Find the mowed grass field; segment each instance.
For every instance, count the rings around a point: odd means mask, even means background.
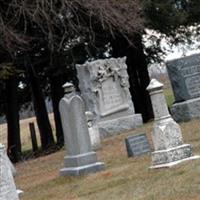
[[[20,200],[109,200],[127,200],[131,199],[136,200],[200,200],[200,160],[188,161],[169,169],[148,169],[151,165],[151,155],[146,155],[128,159],[124,141],[127,136],[146,132],[152,147],[151,135],[153,123],[151,122],[135,130],[123,133],[119,135],[102,140],[102,149],[97,152],[98,160],[104,162],[106,167],[104,171],[80,177],[59,177],[59,171],[63,166],[65,151],[63,149],[53,154],[34,159],[29,160],[16,164],[18,175],[15,179],[17,187],[25,191]],[[189,122],[180,124],[183,134],[184,142],[193,145],[193,154],[200,155],[200,119]],[[35,121],[35,117],[20,121],[21,127],[23,150],[27,150],[31,148],[30,135],[28,125],[29,122]],[[0,141],[6,143],[6,125],[0,125]],[[173,100],[172,93],[170,89],[167,92],[168,106]],[[52,124],[54,130],[53,118],[52,113],[50,116]],[[39,143],[39,134],[38,141]]]
[[[31,139],[29,127],[29,123],[34,122],[35,126],[36,133],[38,145],[41,146],[39,134],[38,127],[36,122],[36,118],[34,117],[26,119],[23,120],[20,120],[20,133],[21,137],[22,151],[26,151],[31,149],[32,148],[31,143]],[[0,124],[0,142],[6,145],[7,143],[7,124]],[[55,132],[55,130],[54,117],[52,113],[48,115],[51,123],[52,131]]]
[[[24,190],[24,194],[21,199],[24,200],[95,200],[127,200],[131,199],[136,200],[200,200],[200,159],[198,160],[188,161],[169,169],[148,169],[151,164],[151,159],[150,155],[145,155],[140,157],[130,158],[127,157],[126,149],[124,144],[124,140],[127,136],[145,132],[151,141],[152,122],[144,125],[144,126],[133,131],[128,132],[109,138],[102,140],[102,149],[97,152],[99,161],[105,162],[106,167],[105,171],[100,172],[86,176],[78,177],[59,177],[59,170],[63,165],[63,158],[65,154],[64,150],[60,150],[59,152],[53,154],[17,164],[16,167],[19,175],[16,178],[16,183],[19,188]],[[200,154],[200,120],[194,120],[187,123],[182,123],[181,126],[183,132],[184,142],[192,144],[194,154]]]

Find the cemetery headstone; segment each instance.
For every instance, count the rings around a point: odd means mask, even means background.
[[[123,58],[114,58],[101,60],[97,60],[92,62],[86,62],[85,64],[76,66],[79,83],[79,87],[81,91],[81,95],[86,103],[86,109],[94,114],[95,118],[97,121],[101,136],[107,136],[122,132],[123,131],[132,129],[143,124],[141,114],[135,114],[134,106],[133,105],[129,90],[129,84],[128,80],[127,67],[125,62],[126,58]]]
[[[145,133],[141,133],[143,134],[139,134],[132,136],[130,136],[125,139],[125,142],[127,150],[128,157],[138,156],[144,154],[151,152],[150,146],[146,135]]]
[[[152,168],[170,167],[179,163],[183,161],[200,158],[198,156],[192,156],[192,149],[190,144],[184,144],[183,142],[182,133],[180,128],[178,124],[174,121],[169,113],[167,105],[163,91],[163,85],[155,79],[152,79],[147,89],[149,91],[153,108],[155,120],[154,123],[152,138],[154,146],[154,152],[152,152]]]
[[[65,146],[66,146],[67,154],[64,158],[64,168],[60,170],[60,175],[65,176],[69,175],[76,176],[83,175],[89,173],[98,171],[104,169],[104,163],[97,161],[96,152],[92,151],[87,124],[85,112],[85,106],[83,101],[81,97],[75,93],[74,85],[70,83],[67,83],[63,86],[65,93],[64,97],[60,100],[59,108],[61,116],[62,126],[64,134]]]
[[[92,147],[92,150],[96,151],[97,150],[101,148],[101,141],[99,131],[99,129],[94,119],[93,113],[89,111],[87,111],[86,114],[87,121],[89,133],[91,143]]]
[[[16,188],[13,177],[9,162],[8,161],[5,150],[5,148],[1,143],[0,146],[0,200],[19,200],[19,199]]]
[[[194,118],[199,118],[200,116],[200,54],[194,54],[196,55],[187,56],[183,58],[170,61],[166,63],[169,76],[173,90],[175,98],[175,102],[172,107],[171,111],[173,118],[177,121],[188,121]]]

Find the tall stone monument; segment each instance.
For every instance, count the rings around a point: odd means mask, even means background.
[[[101,136],[106,136],[115,134],[123,131],[132,129],[143,124],[141,114],[135,114],[134,106],[133,105],[129,90],[129,84],[127,71],[127,67],[125,62],[126,58],[124,58],[97,60],[92,62],[88,62],[83,65],[78,65],[76,66],[79,82],[79,87],[81,91],[82,96],[86,103],[86,109],[94,114],[100,131]]]
[[[65,176],[70,175],[74,176],[83,175],[91,172],[95,172],[104,169],[104,163],[100,162],[97,162],[97,158],[96,153],[92,151],[91,146],[89,135],[85,113],[85,106],[83,101],[81,97],[76,94],[73,84],[67,83],[63,86],[65,93],[64,97],[60,101],[59,107],[64,135],[64,138],[67,151],[67,155],[64,158],[64,168],[60,170],[61,176]]]
[[[152,168],[170,167],[181,162],[186,160],[195,159],[199,158],[199,156],[192,156],[192,150],[190,144],[184,144],[183,141],[181,130],[178,124],[174,121],[169,113],[166,101],[163,92],[163,85],[155,79],[152,79],[147,89],[149,91],[151,98],[154,114],[155,120],[153,130],[152,138],[154,146],[154,151],[152,154]]]
[[[19,199],[16,188],[12,174],[12,172],[8,161],[7,160],[6,151],[5,153],[5,148],[1,143],[0,146],[0,200],[19,200]]]
[[[194,55],[185,57],[180,59],[176,59],[168,62],[166,63],[169,76],[173,90],[175,98],[175,102],[172,107],[171,111],[173,118],[177,121],[188,121],[194,118],[200,118],[200,54],[196,54]]]

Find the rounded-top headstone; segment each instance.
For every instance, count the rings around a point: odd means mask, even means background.
[[[64,93],[70,93],[74,91],[75,91],[74,85],[72,83],[68,82],[67,82],[62,86],[64,90]]]
[[[150,82],[150,83],[146,89],[150,92],[159,91],[157,90],[162,90],[164,85],[157,80],[156,79],[152,79]]]

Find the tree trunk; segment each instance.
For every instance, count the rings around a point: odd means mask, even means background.
[[[146,55],[144,54],[142,41],[141,34],[140,36],[139,34],[134,36],[133,40],[134,46],[129,44],[127,40],[126,39],[122,37],[116,38],[111,43],[111,44],[113,48],[113,56],[115,57],[119,57],[126,56],[127,58],[126,62],[127,64],[128,69],[127,70],[129,75],[130,91],[135,108],[136,113],[141,113],[143,118],[143,121],[146,122],[150,119],[153,118],[153,112],[151,103],[149,95],[146,89],[150,81],[147,68]]]
[[[39,81],[36,74],[33,66],[29,60],[25,65],[27,71],[28,77],[29,80],[32,93],[32,96],[35,113],[38,126],[40,134],[41,143],[42,147],[43,150],[47,150],[55,144],[54,141],[52,130],[49,119],[46,107],[45,102],[42,91],[40,87]]]
[[[13,76],[6,80],[6,113],[8,137],[8,151],[7,149],[8,155],[13,162],[18,162],[21,158],[21,144],[20,135],[19,116],[19,111],[17,95],[18,82],[15,76]]]
[[[51,94],[53,107],[55,123],[56,131],[57,145],[61,147],[64,145],[64,138],[63,131],[62,127],[60,114],[59,111],[59,104],[60,100],[63,96],[64,94],[62,86],[63,84],[62,77],[58,76],[52,76],[48,78],[50,79]]]

